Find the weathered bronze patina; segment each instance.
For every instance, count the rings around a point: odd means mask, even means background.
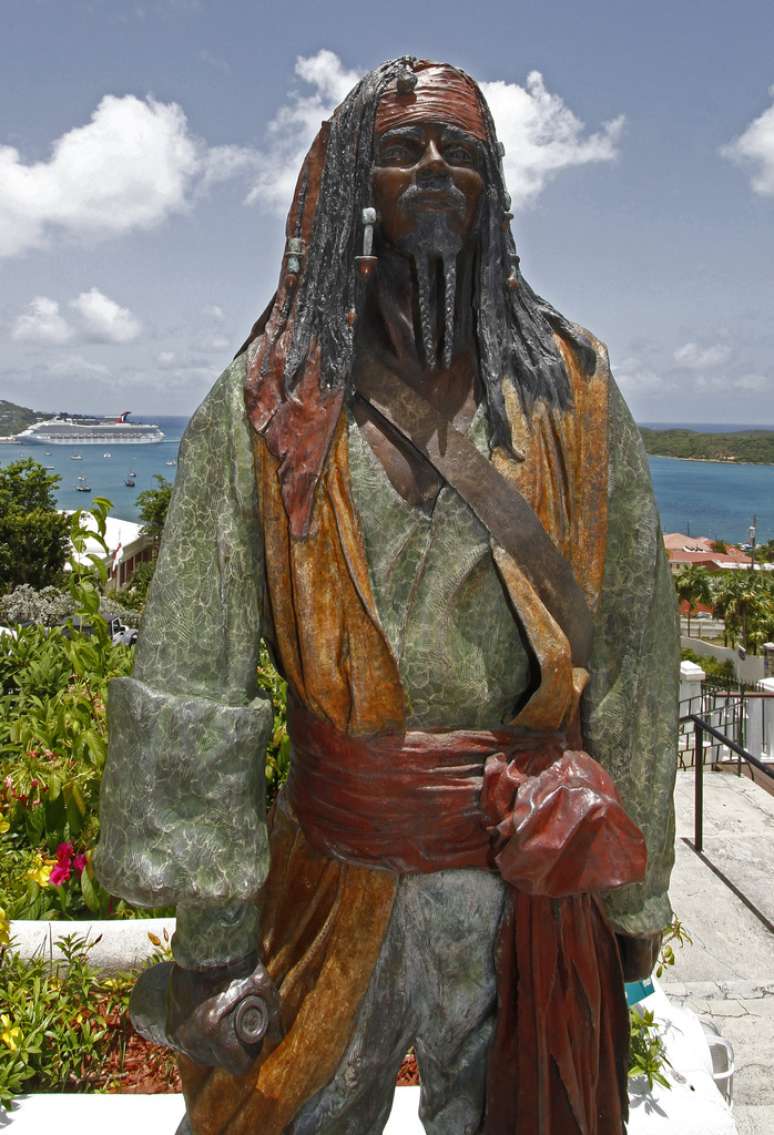
[[[628,1025],[623,982],[648,972],[670,911],[666,889],[672,862],[677,638],[674,602],[641,442],[610,375],[604,346],[536,296],[520,272],[495,126],[477,84],[453,67],[405,57],[369,72],[321,129],[298,176],[277,293],[189,427],[133,677],[113,682],[98,869],[107,886],[142,903],[177,902],[176,961],[139,982],[132,1005],[139,1028],[179,1051],[187,1111],[180,1135],[377,1135],[385,1126],[401,1056],[414,1045],[422,1078],[422,1118],[428,1135],[624,1135]],[[260,771],[272,710],[256,688],[255,668],[262,635],[288,684],[292,766],[288,784],[266,820]]]

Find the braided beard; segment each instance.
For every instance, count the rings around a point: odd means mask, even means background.
[[[401,250],[409,256],[414,266],[417,285],[417,301],[422,352],[425,364],[430,369],[436,369],[438,362],[434,331],[434,310],[443,312],[442,351],[442,366],[447,369],[452,363],[455,334],[457,256],[462,246],[462,237],[453,231],[449,223],[449,216],[444,212],[422,212],[417,214],[415,228],[400,243]],[[441,265],[440,296],[433,294],[439,260]],[[403,195],[409,208],[412,190]]]

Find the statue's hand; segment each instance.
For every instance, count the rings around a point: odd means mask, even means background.
[[[244,1075],[259,1054],[266,1035],[279,1040],[279,999],[275,988],[264,966],[253,956],[231,966],[201,971],[187,970],[174,965],[168,989],[166,1031],[172,1045],[198,1063],[222,1068],[234,1075]]]
[[[645,936],[631,936],[618,933],[617,938],[625,982],[633,982],[643,980],[650,976],[658,959],[662,941],[662,932]]]

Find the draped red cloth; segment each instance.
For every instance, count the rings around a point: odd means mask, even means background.
[[[307,840],[326,855],[403,874],[466,867],[497,870],[510,887],[497,942],[497,1024],[489,1057],[484,1135],[623,1135],[627,1113],[628,1016],[616,937],[605,919],[595,892],[643,880],[647,854],[642,834],[623,809],[611,778],[587,752],[566,749],[562,733],[535,733],[520,729],[403,732],[365,737],[346,736],[296,703],[289,705],[289,728],[294,754],[286,791]]]

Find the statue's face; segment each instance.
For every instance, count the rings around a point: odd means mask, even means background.
[[[423,253],[444,256],[459,250],[474,228],[484,180],[480,171],[480,146],[476,139],[459,128],[439,123],[428,122],[396,127],[380,135],[376,141],[372,181],[375,207],[382,234],[392,245],[411,254]]]

